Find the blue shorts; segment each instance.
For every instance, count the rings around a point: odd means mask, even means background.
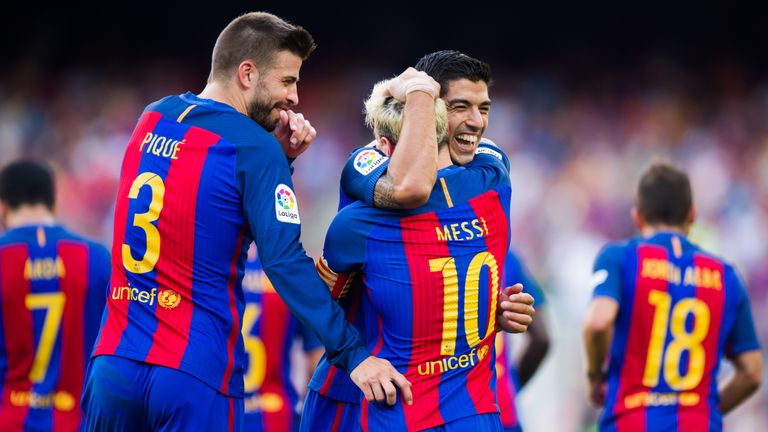
[[[149,364],[115,356],[99,356],[91,360],[88,369],[82,401],[84,431],[217,431],[241,431],[243,418],[243,399],[225,396],[193,376],[171,368]]]
[[[360,405],[340,401],[321,395],[316,390],[308,389],[303,408],[300,426],[300,432],[325,432],[348,431],[361,431],[360,416]]]
[[[504,432],[499,413],[487,413],[467,417],[456,420],[450,422],[433,428],[427,429],[421,432],[455,432],[472,431],[495,432]]]

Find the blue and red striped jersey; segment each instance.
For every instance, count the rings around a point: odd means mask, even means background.
[[[384,404],[361,402],[363,430],[421,430],[472,415],[498,411],[495,394],[494,350],[496,306],[504,262],[509,244],[509,204],[511,191],[505,156],[499,152],[490,158],[496,162],[472,169],[453,166],[438,171],[438,180],[427,204],[419,209],[395,212],[372,208],[360,202],[353,203],[339,212],[329,228],[324,251],[324,263],[330,271],[344,275],[359,271],[363,276],[364,290],[374,310],[365,317],[370,325],[379,330],[366,342],[375,354],[390,361],[413,384],[414,404],[409,407],[399,401],[393,408]]]
[[[247,260],[243,285],[246,306],[243,318],[243,335],[247,361],[244,377],[245,399],[244,422],[246,431],[290,431],[294,425],[298,395],[291,380],[293,364],[291,360],[291,351],[294,341],[301,339],[304,351],[309,352],[323,347],[317,337],[297,320],[290,312],[264,273],[260,261],[254,255]]]
[[[496,385],[498,402],[500,408],[502,425],[507,430],[522,430],[516,407],[515,400],[519,387],[516,368],[510,357],[508,336],[503,332],[498,332],[496,339],[496,369],[497,381]],[[534,299],[534,304],[537,309],[545,304],[545,299],[541,287],[530,274],[515,251],[509,250],[506,257],[502,279],[504,287],[511,286],[517,283],[523,283],[523,291],[531,295]]]
[[[609,296],[620,304],[615,324],[608,371],[608,388],[605,407],[599,429],[607,431],[645,431],[652,425],[654,430],[722,430],[722,420],[718,408],[717,374],[721,357],[759,349],[745,288],[733,267],[717,257],[703,251],[680,234],[669,232],[660,232],[648,238],[636,237],[624,242],[608,244],[598,256],[594,268],[594,296]]]
[[[344,369],[353,368],[369,355],[356,331],[345,321],[342,309],[332,301],[299,240],[300,218],[287,160],[276,138],[250,119],[228,105],[189,94],[170,96],[150,105],[142,114],[126,148],[116,206],[112,255],[112,274],[106,311],[94,355],[115,355],[185,371],[226,395],[242,396],[245,354],[241,329],[245,305],[241,282],[249,243],[255,239],[264,269],[291,311],[322,338],[332,361]]]
[[[86,365],[95,341],[104,304],[109,277],[109,254],[104,247],[80,237],[57,225],[50,226],[30,225],[10,229],[0,239],[0,372],[3,398],[0,404],[0,429],[26,431],[78,431],[81,417],[80,402]]]
[[[342,172],[340,186],[339,211],[357,200],[372,206],[375,186],[377,181],[385,172],[389,164],[389,158],[372,143],[352,151]],[[345,311],[347,318],[368,341],[378,336],[378,323],[371,317],[376,315],[369,300],[363,293],[362,284],[361,278],[335,275],[321,258],[317,264],[318,273],[333,290],[343,290],[351,294],[339,299],[339,303]],[[308,386],[322,395],[341,402],[359,404],[362,398],[362,393],[346,374],[340,373],[323,357],[317,367]],[[482,139],[478,146],[477,157],[466,167],[480,169],[496,169],[501,162],[506,173],[509,169],[509,163],[506,157],[493,142],[487,139]]]

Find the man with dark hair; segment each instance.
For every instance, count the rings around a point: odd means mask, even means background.
[[[55,192],[53,175],[45,165],[32,161],[19,161],[10,164],[0,172],[0,212],[7,231],[0,238],[0,374],[3,393],[0,402],[0,429],[9,431],[78,430],[81,422],[80,400],[87,359],[93,347],[105,301],[105,291],[109,278],[109,254],[104,247],[70,232],[56,222],[54,211]]]
[[[103,323],[90,368],[83,399],[87,430],[138,430],[151,429],[210,430],[241,429],[243,408],[243,367],[246,360],[241,329],[244,305],[241,282],[248,245],[255,240],[266,275],[294,314],[320,337],[332,363],[349,372],[356,385],[376,388],[379,401],[399,387],[410,401],[409,382],[386,361],[370,356],[357,331],[346,322],[342,310],[332,299],[299,241],[300,217],[290,175],[290,162],[307,148],[317,134],[309,122],[291,110],[298,102],[297,85],[301,64],[315,46],[309,32],[266,13],[248,13],[233,20],[221,33],[214,49],[209,81],[201,93],[169,96],[146,107],[126,148],[116,206],[111,283]]]
[[[491,141],[481,139],[487,126],[490,103],[488,87],[491,81],[490,65],[457,51],[444,50],[428,54],[419,60],[416,67],[439,83],[439,94],[447,108],[447,149],[452,163],[470,169],[479,168],[473,162],[476,154],[487,154],[502,159],[500,150]],[[427,202],[435,184],[434,165],[425,164],[419,157],[426,146],[400,139],[396,151],[383,149],[381,142],[376,148],[373,144],[354,150],[342,172],[340,208],[357,199],[378,208],[403,209],[414,208]],[[514,272],[504,281],[513,286],[505,288],[500,299],[498,323],[505,331],[517,333],[530,330],[523,371],[528,378],[538,367],[549,343],[544,319],[531,320],[533,299],[528,289],[516,284],[524,280],[513,280],[520,273]],[[321,362],[311,382],[308,399],[313,396],[317,405],[338,407],[340,422],[347,427],[355,427],[346,420],[355,416],[346,414],[354,411],[353,405],[358,403],[359,395],[345,378],[334,373],[334,369]],[[362,311],[353,298],[344,300],[349,311],[355,316],[348,319],[363,323]],[[514,404],[502,406],[503,419],[514,416]],[[418,122],[411,118],[410,122],[403,121],[403,130]],[[509,386],[509,380],[505,380],[504,385]]]
[[[722,430],[722,417],[743,401],[758,388],[761,379],[762,359],[745,288],[734,268],[723,260],[700,249],[686,238],[696,216],[688,175],[665,163],[655,163],[643,173],[637,190],[636,205],[632,210],[632,218],[641,235],[625,241],[608,244],[597,257],[593,274],[594,296],[584,324],[584,340],[587,356],[587,373],[591,400],[597,406],[605,406],[600,422],[600,431],[627,430]],[[720,361],[724,355],[733,362],[735,373],[724,385],[718,388],[717,377]]]

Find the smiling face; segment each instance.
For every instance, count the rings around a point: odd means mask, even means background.
[[[287,50],[283,50],[277,53],[271,66],[260,73],[257,85],[253,87],[253,92],[249,104],[248,115],[260,125],[270,132],[274,130],[279,120],[279,111],[289,109],[298,104],[297,84],[299,79],[299,72],[302,62],[300,57]]]
[[[448,81],[448,89],[442,98],[446,103],[448,114],[448,124],[449,148],[451,159],[455,165],[465,165],[473,160],[477,146],[488,124],[488,116],[491,104],[488,93],[488,87],[486,82],[481,80],[475,82],[463,78],[458,80]]]

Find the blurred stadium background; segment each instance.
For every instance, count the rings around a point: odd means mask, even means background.
[[[311,30],[319,47],[302,69],[299,108],[318,130],[318,137],[310,150],[298,159],[294,176],[304,223],[303,240],[311,256],[319,256],[324,234],[337,206],[339,172],[349,150],[371,140],[361,118],[362,101],[375,81],[397,73],[426,53],[438,49],[457,49],[491,63],[495,75],[489,128],[486,134],[507,152],[512,162],[513,198],[513,243],[549,295],[545,314],[552,327],[553,346],[542,368],[522,394],[522,423],[531,431],[587,430],[593,426],[598,413],[588,405],[583,372],[580,326],[590,293],[591,263],[602,243],[634,234],[629,214],[638,173],[656,156],[669,159],[690,172],[700,216],[691,238],[734,263],[747,280],[761,344],[768,345],[768,142],[768,80],[765,37],[759,14],[733,6],[627,4],[607,6],[505,5],[466,3],[462,7],[430,6],[401,1],[376,5],[229,1],[213,5],[142,1],[73,8],[22,5],[17,15],[7,16],[0,34],[0,164],[22,156],[42,157],[55,167],[58,183],[58,214],[63,223],[106,244],[111,244],[113,207],[123,149],[142,107],[165,95],[202,89],[208,72],[210,52],[218,32],[241,11],[267,10]],[[764,385],[756,396],[726,418],[726,427],[736,431],[768,430],[768,386]]]

